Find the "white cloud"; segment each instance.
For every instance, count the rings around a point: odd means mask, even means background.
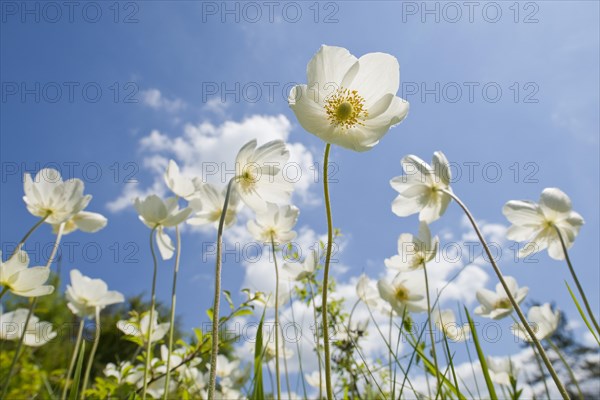
[[[170,113],[174,113],[181,110],[187,106],[184,101],[177,98],[173,99],[169,99],[163,96],[160,90],[154,88],[146,90],[140,92],[142,103],[143,104],[153,109],[158,110],[162,110],[166,111]]]

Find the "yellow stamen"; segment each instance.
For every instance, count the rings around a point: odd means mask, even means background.
[[[343,129],[348,129],[358,125],[364,125],[364,120],[368,117],[368,113],[365,108],[365,101],[363,97],[359,95],[357,91],[341,88],[326,99],[325,106],[325,110],[329,120],[332,125],[341,127]]]

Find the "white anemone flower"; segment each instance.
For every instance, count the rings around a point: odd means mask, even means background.
[[[326,384],[325,377],[320,375],[318,370],[316,370],[312,372],[312,373],[304,375],[306,382],[307,383],[312,387],[322,391],[323,392],[327,391],[326,390]]]
[[[237,190],[243,202],[255,211],[260,212],[266,211],[268,203],[283,204],[289,203],[294,184],[284,177],[282,171],[289,158],[290,154],[282,140],[274,140],[257,147],[257,140],[251,140],[240,149],[235,160],[236,175],[234,178]]]
[[[88,233],[94,233],[104,228],[107,224],[107,219],[103,215],[94,212],[80,211],[64,222],[63,230],[62,234],[67,234],[79,230]],[[61,224],[53,224],[53,233],[57,235]]]
[[[20,340],[29,313],[29,309],[21,308],[3,314],[0,307],[0,340]],[[32,347],[38,347],[44,345],[57,336],[57,333],[53,331],[52,324],[48,322],[42,321],[35,315],[31,315],[29,321],[25,330],[25,334],[23,344]]]
[[[138,338],[145,342],[148,336],[150,325],[152,329],[151,342],[155,343],[163,338],[169,330],[170,324],[169,322],[163,323],[158,323],[158,312],[154,309],[152,323],[150,324],[150,313],[149,311],[142,313],[141,317],[137,315],[134,315],[127,320],[121,320],[117,322],[117,328],[127,335]]]
[[[501,319],[509,315],[513,312],[513,308],[508,296],[501,283],[496,284],[496,292],[484,288],[477,291],[476,296],[480,304],[475,310],[475,313],[483,317],[494,319]],[[513,277],[505,276],[504,279],[515,301],[519,304],[524,300],[528,292],[528,287],[519,288],[517,281]]]
[[[101,279],[93,279],[82,275],[79,270],[75,269],[70,271],[71,284],[67,285],[66,296],[68,302],[68,306],[73,313],[82,318],[93,315],[95,312],[96,308],[102,309],[109,305],[124,302],[124,297],[119,291],[109,291],[105,282]]]
[[[500,385],[511,386],[511,377],[516,380],[519,370],[515,363],[512,362],[509,357],[503,358],[497,358],[487,357],[486,361],[488,369],[489,374],[492,381]]]
[[[365,151],[374,147],[393,125],[400,123],[407,115],[409,108],[408,102],[396,96],[400,81],[399,63],[395,57],[384,53],[368,53],[357,59],[345,48],[323,45],[307,65],[307,85],[296,85],[291,91],[288,100],[289,104],[303,128],[326,142],[357,151]]]
[[[584,219],[576,212],[572,210],[572,204],[570,198],[558,188],[545,188],[541,194],[539,202],[514,200],[507,202],[503,208],[503,213],[513,225],[507,230],[507,236],[510,240],[519,241],[530,241],[519,252],[519,257],[526,257],[547,248],[549,256],[560,261],[565,258],[564,253],[556,229],[559,230],[567,248],[571,247],[581,227],[584,223]]]
[[[136,366],[132,365],[128,360],[124,362],[120,362],[117,366],[113,363],[108,363],[104,369],[103,372],[106,377],[114,377],[119,384],[126,384],[135,385],[143,379],[143,370],[140,366]]]
[[[29,264],[29,255],[24,251],[18,250],[5,262],[0,262],[0,284],[5,288],[2,290],[8,290],[15,295],[26,297],[36,297],[51,294],[54,290],[53,285],[45,285],[50,275],[50,269],[42,266],[28,268]]]
[[[168,198],[164,201],[156,195],[151,195],[143,199],[135,198],[134,205],[139,215],[140,220],[147,226],[156,231],[156,242],[162,258],[165,260],[172,258],[175,249],[171,239],[164,229],[164,228],[176,226],[185,221],[192,211],[192,209],[188,207],[180,209],[177,198],[174,197]]]
[[[378,280],[378,288],[381,298],[389,303],[393,309],[398,315],[402,316],[405,310],[408,312],[422,312],[427,310],[427,307],[423,300],[425,299],[425,289],[423,279],[413,273],[399,273],[390,283],[385,279]]]
[[[51,224],[61,224],[85,208],[91,200],[92,196],[83,194],[84,188],[84,183],[79,179],[70,179],[64,182],[59,172],[54,169],[49,168],[40,170],[36,175],[34,180],[29,173],[24,175],[24,189],[25,195],[23,198],[26,204],[28,211],[35,216],[43,218],[47,217],[45,222]]]
[[[277,244],[283,244],[289,242],[295,238],[297,234],[292,230],[297,222],[299,211],[297,207],[289,205],[282,206],[278,206],[272,203],[268,203],[266,212],[257,212],[255,220],[248,221],[247,226],[248,231],[255,240],[267,243],[273,242]]]
[[[532,330],[538,340],[542,340],[551,336],[557,329],[560,319],[560,312],[557,310],[553,312],[549,302],[541,306],[534,306],[529,309],[527,319]],[[515,335],[524,340],[529,342],[532,340],[526,330],[522,325],[517,323],[513,325],[513,331]]]
[[[288,279],[292,281],[301,281],[313,275],[318,267],[319,259],[319,253],[316,249],[308,253],[303,262],[287,263],[283,264],[283,270]]]
[[[193,214],[186,222],[191,225],[205,225],[210,224],[217,228],[219,224],[222,213],[226,195],[227,188],[219,189],[214,185],[207,183],[197,190],[195,197],[189,201],[189,207],[193,209]],[[226,228],[235,224],[240,206],[240,197],[236,190],[231,190],[227,210],[224,223]]]
[[[432,239],[428,224],[422,221],[420,225],[417,237],[411,234],[401,234],[398,240],[398,254],[385,260],[385,265],[389,268],[401,271],[408,271],[423,268],[424,264],[434,259],[437,253],[439,245],[439,240],[437,236]]]
[[[450,184],[451,174],[449,163],[445,155],[441,151],[434,152],[432,166],[413,154],[402,158],[402,167],[406,174],[391,179],[390,184],[399,194],[392,204],[392,211],[402,218],[419,212],[419,220],[430,223],[440,218],[446,210],[451,198],[444,190],[451,192]]]
[[[357,297],[366,304],[369,308],[378,310],[385,315],[388,315],[393,311],[389,303],[381,298],[379,292],[373,285],[370,279],[364,274],[362,274],[357,281],[356,290]]]
[[[470,327],[467,323],[461,326],[457,323],[455,315],[453,311],[449,309],[444,310],[433,310],[433,316],[434,322],[437,328],[449,339],[456,342],[466,341],[470,336]]]
[[[174,160],[170,160],[164,175],[164,179],[166,184],[172,192],[178,196],[187,200],[190,200],[195,197],[197,192],[203,185],[200,179],[197,177],[190,178],[181,174],[179,167]]]

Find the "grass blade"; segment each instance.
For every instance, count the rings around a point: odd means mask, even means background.
[[[468,321],[472,335],[473,340],[476,348],[481,367],[489,393],[491,400],[497,400],[498,398],[496,394],[494,385],[490,377],[486,361],[485,356],[481,348],[475,326],[468,311],[465,306],[465,311]]]
[[[85,351],[85,341],[82,341],[79,355],[78,356],[75,373],[74,374],[74,378],[71,387],[69,398],[69,400],[75,400],[79,399],[79,389],[82,372],[83,367],[83,363]]]

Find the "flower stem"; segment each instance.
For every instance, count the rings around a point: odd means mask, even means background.
[[[100,308],[96,306],[95,313],[95,320],[96,324],[95,331],[94,341],[89,357],[85,373],[81,392],[82,394],[82,399],[85,399],[85,394],[93,365],[94,358],[99,344],[101,333]]]
[[[168,398],[170,380],[171,366],[171,357],[173,342],[175,319],[176,298],[177,278],[179,269],[181,250],[181,236],[179,226],[176,226],[176,238],[177,244],[176,248],[175,261],[172,289],[172,297],[170,315],[169,340],[168,344],[167,369],[163,399],[167,400]],[[151,320],[149,324],[153,324]]]
[[[154,248],[153,236],[156,231],[157,227],[154,227],[150,233],[149,241],[150,249],[153,261],[153,274],[151,290],[151,304],[149,314],[149,318],[148,331],[146,341],[147,344],[146,349],[146,355],[143,382],[143,386],[142,399],[145,400],[148,382],[148,377],[152,356],[152,333],[155,303],[156,303],[156,290],[157,268],[157,263],[158,265],[156,254]]]
[[[333,241],[333,226],[330,202],[328,178],[328,162],[331,144],[327,143],[325,150],[323,165],[323,176],[324,196],[327,218],[328,234],[325,257],[323,282],[322,297],[322,316],[324,347],[325,369],[326,391],[328,400],[333,400],[333,394],[331,378],[331,369],[330,348],[328,322],[327,297],[329,272],[332,249]]]
[[[209,400],[213,400],[216,387],[216,373],[218,352],[219,340],[218,336],[219,332],[219,314],[221,291],[221,269],[222,257],[221,253],[222,243],[222,237],[229,200],[234,181],[232,178],[228,184],[223,207],[220,218],[217,235],[217,250],[215,268],[215,287],[213,309],[212,334],[212,347],[211,354],[209,383],[208,396]]]
[[[74,369],[82,338],[84,326],[84,319],[82,318],[79,324],[78,332],[73,353],[69,366],[65,380],[65,384],[61,396],[61,400],[65,400],[67,396],[67,392],[70,378],[72,373]]]
[[[274,262],[276,282],[275,295],[275,372],[276,376],[277,398],[278,400],[281,399],[281,386],[280,377],[279,354],[279,322],[278,318],[279,282],[279,275],[275,247],[275,243],[272,234],[271,237],[271,242],[272,254]]]
[[[37,303],[37,296],[31,300],[30,305],[24,326],[12,360],[10,368],[4,384],[4,388],[0,398],[5,399],[14,370],[19,357],[21,348],[24,342],[28,325]],[[63,233],[65,223],[61,223],[58,230],[51,254],[47,261],[45,268],[49,268],[56,256]],[[33,232],[33,227],[29,232]],[[40,222],[36,223],[39,227]]]
[[[316,352],[318,361],[319,381],[319,400],[323,399],[322,398],[322,386],[323,388],[322,379],[322,362],[320,350],[320,344],[318,332],[318,323],[315,299],[315,295],[312,283],[309,279],[309,285],[311,296],[312,303],[313,307],[313,315],[315,326],[315,335],[314,335],[316,342]]]
[[[565,257],[567,264],[573,279],[582,298],[587,311],[598,333],[600,333],[600,328],[588,301],[588,300],[573,267],[563,238],[561,232],[555,225],[555,229],[559,238]]]
[[[535,335],[519,305],[516,301],[509,288],[500,269],[497,265],[491,252],[472,214],[463,202],[451,191],[443,190],[444,193],[448,194],[451,198],[455,200],[462,209],[473,227],[482,245],[497,276],[520,320],[524,328],[530,337],[550,374],[561,395],[565,400],[569,400],[569,395],[553,367],[543,347]]]
[[[580,387],[576,377],[571,367],[558,347],[550,338],[547,338],[547,341],[551,348],[555,351],[562,362],[566,368],[572,381],[576,387],[578,394],[580,400],[584,400],[584,395]]]
[[[50,215],[50,213],[48,213],[48,214],[38,220],[37,223],[30,228],[20,241],[15,248],[15,249],[11,255],[11,258],[15,252],[19,250],[30,236],[37,228],[43,224]]]
[[[436,392],[436,399],[438,393],[442,392],[442,387],[439,370],[439,366],[437,358],[436,350],[434,333],[432,323],[432,313],[430,300],[429,283],[427,269],[424,261],[423,263],[423,267],[425,283],[428,315],[429,315],[428,322],[430,336],[431,346],[431,351],[434,361],[436,372],[437,387]]]

